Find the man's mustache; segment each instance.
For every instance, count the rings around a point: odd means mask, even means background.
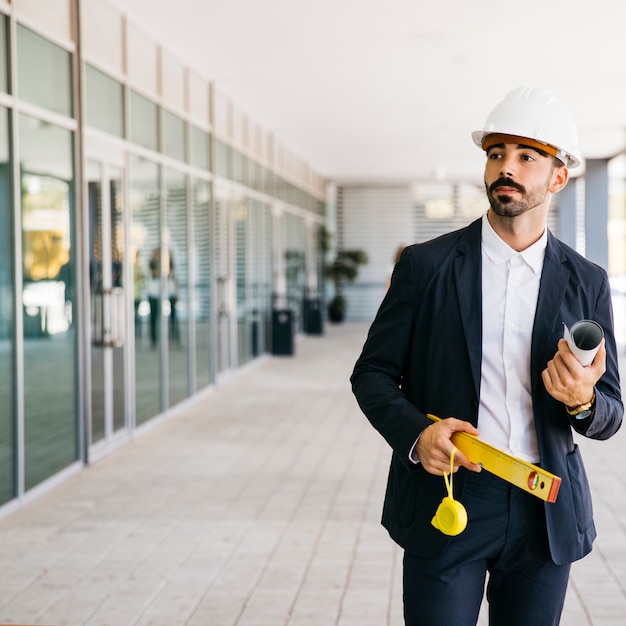
[[[492,192],[498,187],[510,187],[518,190],[524,194],[525,190],[523,186],[507,178],[500,178],[490,185],[489,191]]]

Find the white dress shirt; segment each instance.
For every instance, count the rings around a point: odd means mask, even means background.
[[[482,356],[480,398],[478,425],[482,439],[524,460],[535,463],[540,461],[532,405],[530,373],[531,340],[543,263],[547,244],[547,231],[530,247],[517,253],[496,234],[485,215],[482,222]]]

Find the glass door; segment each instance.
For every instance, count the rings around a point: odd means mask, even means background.
[[[235,252],[234,231],[232,213],[233,201],[229,190],[217,187],[215,197],[215,223],[216,233],[215,240],[217,318],[217,348],[216,361],[218,377],[236,368],[238,359],[237,353],[236,290],[235,279],[236,275],[234,258]]]
[[[91,317],[90,323],[91,333],[90,351],[91,363],[91,402],[90,445],[110,441],[113,435],[127,428],[126,401],[127,390],[126,375],[127,303],[132,291],[125,288],[124,204],[124,168],[94,160],[88,160],[86,170],[89,217],[89,290]]]

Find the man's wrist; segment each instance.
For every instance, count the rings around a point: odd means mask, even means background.
[[[591,415],[595,407],[596,394],[594,390],[591,400],[589,402],[573,407],[565,407],[567,412],[570,416],[574,417],[578,420],[586,419]]]

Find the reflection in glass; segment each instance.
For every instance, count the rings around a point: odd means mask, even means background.
[[[271,303],[271,215],[269,206],[256,200],[243,198],[239,207],[235,212],[235,225],[237,290],[238,352],[239,365],[246,363],[266,351],[266,332],[270,323]]]
[[[110,191],[110,214],[111,236],[110,246],[111,280],[112,295],[111,300],[111,325],[113,332],[111,340],[113,364],[112,371],[113,383],[112,387],[113,395],[113,428],[115,432],[126,426],[125,395],[125,361],[124,356],[126,333],[126,287],[123,281],[125,263],[126,263],[124,242],[123,203],[123,182],[122,171],[116,168],[111,168],[111,176],[109,181]]]
[[[0,481],[0,505],[14,497],[15,479],[15,451],[14,447],[15,431],[15,422],[13,394],[14,385],[12,340],[14,329],[13,259],[11,253],[12,215],[11,170],[8,136],[9,132],[8,114],[6,109],[0,107],[0,408]]]
[[[131,119],[130,128],[131,141],[154,151],[158,150],[158,109],[157,105],[146,98],[133,91],[130,91],[130,115]]]
[[[214,187],[214,192],[215,230],[214,238],[215,246],[214,254],[216,283],[215,287],[217,316],[216,323],[216,333],[217,343],[215,347],[216,359],[216,373],[222,373],[235,367],[235,361],[233,332],[234,304],[235,298],[234,291],[232,261],[231,212],[231,201],[229,191]]]
[[[24,348],[25,483],[27,490],[77,460],[76,372],[75,339],[73,318],[75,271],[72,243],[72,225],[74,205],[73,186],[72,132],[21,114],[19,128],[21,163],[21,215],[23,258]]]
[[[236,261],[235,259],[236,279],[237,329],[238,333],[237,341],[238,351],[238,366],[242,365],[248,361],[250,356],[250,345],[249,324],[250,306],[247,276],[248,252],[248,207],[246,198],[239,198],[235,201],[234,220],[235,246]]]
[[[249,158],[237,150],[233,150],[233,180],[238,183],[247,186],[249,185]]]
[[[302,330],[303,310],[306,283],[305,262],[306,240],[304,218],[286,212],[283,222],[283,238],[285,254],[285,265],[288,306],[294,311],[298,330]]]
[[[265,192],[267,183],[267,170],[260,164],[254,161],[250,161],[250,175],[251,179],[250,186],[254,189],[261,192]]]
[[[210,351],[210,267],[210,197],[211,190],[210,185],[207,181],[195,180],[193,186],[193,242],[195,253],[193,258],[195,262],[194,273],[194,291],[192,307],[195,323],[196,357],[196,385],[198,389],[208,386],[213,380]]]
[[[189,353],[188,330],[188,256],[187,233],[187,179],[185,175],[168,168],[165,172],[166,198],[166,228],[164,236],[166,287],[167,291],[166,314],[168,320],[169,406],[174,405],[189,396],[189,374],[188,369]]]
[[[86,174],[88,183],[88,197],[90,230],[90,259],[89,263],[90,271],[90,290],[92,326],[91,333],[92,337],[91,358],[91,444],[100,440],[105,437],[105,402],[104,381],[105,361],[101,338],[102,318],[102,285],[101,278],[103,245],[102,238],[102,169],[99,163],[87,162]]]
[[[70,53],[18,23],[17,28],[17,61],[19,92],[20,98],[60,114],[69,116],[73,115],[72,96],[72,57]]]
[[[185,139],[186,135],[185,122],[179,117],[168,111],[164,111],[164,154],[172,158],[182,162],[186,161]]]
[[[208,171],[210,167],[210,137],[207,132],[192,125],[191,130],[191,164],[204,170]]]
[[[326,245],[324,240],[325,234],[325,225],[317,223],[314,228],[314,234],[315,240],[313,250],[314,248],[314,257],[316,281],[317,293],[311,294],[318,297],[322,297],[322,291],[325,279],[325,274],[324,270],[325,262],[325,249]]]
[[[227,144],[215,138],[214,140],[215,150],[215,174],[225,178],[232,178],[232,165],[233,149]]]
[[[124,137],[124,107],[123,86],[117,81],[91,66],[87,63],[85,72],[86,96],[86,121],[88,125],[118,137]]]
[[[130,240],[131,254],[134,261],[134,282],[133,289],[136,302],[135,341],[136,423],[141,424],[162,412],[160,347],[161,341],[162,284],[161,279],[162,271],[160,229],[160,177],[159,166],[155,163],[139,157],[133,157],[130,168],[132,220],[130,229]]]
[[[248,279],[250,295],[250,316],[249,321],[251,337],[250,356],[255,358],[267,350],[267,333],[270,326],[272,304],[271,300],[272,286],[271,262],[272,246],[272,227],[270,206],[257,200],[252,200],[249,215],[249,228],[254,235],[250,240],[250,247],[249,254],[251,259]]]
[[[116,168],[109,168],[106,179],[102,165],[89,160],[87,169],[90,233],[90,255],[91,347],[91,443],[96,442],[125,426],[125,400],[124,357],[125,327],[125,305],[123,277],[124,255],[122,209],[122,172]]]

